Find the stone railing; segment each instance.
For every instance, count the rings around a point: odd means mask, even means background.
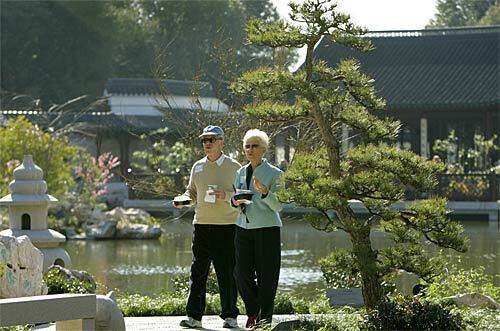
[[[31,324],[50,323],[56,321],[56,330],[95,330],[96,304],[96,294],[57,294],[55,295],[45,295],[4,299],[0,299],[0,328],[9,326]]]

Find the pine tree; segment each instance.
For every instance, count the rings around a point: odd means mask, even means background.
[[[246,112],[265,121],[292,121],[297,128],[308,131],[299,142],[292,164],[283,177],[288,188],[280,193],[280,199],[306,207],[313,207],[321,213],[306,216],[315,226],[324,230],[344,230],[352,241],[352,250],[345,253],[348,260],[355,261],[355,266],[345,266],[357,270],[360,276],[365,304],[370,310],[385,296],[384,281],[399,270],[407,270],[429,280],[438,273],[441,266],[437,256],[432,256],[424,250],[423,241],[462,252],[467,250],[467,240],[462,237],[462,225],[447,219],[446,198],[436,197],[416,201],[399,211],[390,208],[393,203],[404,199],[406,187],[411,186],[420,192],[429,192],[436,184],[435,173],[442,169],[442,165],[424,159],[412,152],[396,148],[391,141],[398,135],[400,123],[391,119],[375,116],[385,108],[385,101],[374,94],[373,79],[360,72],[360,64],[354,60],[343,60],[334,68],[314,58],[314,47],[324,36],[336,43],[364,52],[372,48],[370,41],[364,37],[366,30],[351,23],[349,16],[338,12],[336,4],[326,0],[307,0],[302,5],[291,3],[291,23],[283,22],[268,23],[257,19],[250,20],[247,25],[248,38],[252,43],[277,48],[283,47],[290,48],[307,47],[306,59],[301,68],[293,73],[281,68],[260,68],[243,74],[232,86],[233,91],[245,98],[251,97],[252,101],[243,107]],[[381,249],[374,249],[370,237],[375,221],[392,239],[392,246]],[[356,134],[358,143],[343,156],[341,147],[342,127],[348,127]],[[368,210],[368,216],[363,219],[357,218],[349,203],[351,199],[360,200]],[[330,212],[335,210],[336,218]]]

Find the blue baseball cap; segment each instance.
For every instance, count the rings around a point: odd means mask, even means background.
[[[219,126],[209,125],[203,129],[203,132],[199,137],[207,136],[212,135],[224,136],[224,131]]]

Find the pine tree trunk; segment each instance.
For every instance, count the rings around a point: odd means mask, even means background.
[[[353,248],[353,252],[357,259],[359,266],[362,279],[362,292],[366,308],[369,310],[373,309],[382,298],[383,294],[380,277],[377,268],[376,263],[377,253],[372,248],[370,238],[370,230],[369,226],[364,226],[360,229],[357,229],[355,234],[351,234]]]
[[[372,250],[370,239],[370,225],[359,225],[351,208],[349,207],[347,199],[345,199],[345,204],[336,209],[337,215],[344,228],[351,236],[351,240],[353,244],[353,251],[358,261],[362,279],[362,289],[365,305],[368,310],[373,309],[383,296],[380,279],[376,264],[377,253]],[[312,113],[327,148],[330,176],[335,179],[341,178],[340,163],[340,148],[339,141],[322,111],[319,102],[314,98],[309,99],[312,105]],[[305,64],[306,72],[306,81],[311,83],[313,68],[313,55],[314,43],[307,46],[307,52]]]

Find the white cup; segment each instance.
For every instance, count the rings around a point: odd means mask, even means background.
[[[215,203],[216,201],[216,196],[212,194],[217,188],[218,186],[214,184],[210,184],[208,185],[208,189],[206,192],[205,196],[204,201],[208,203]]]

